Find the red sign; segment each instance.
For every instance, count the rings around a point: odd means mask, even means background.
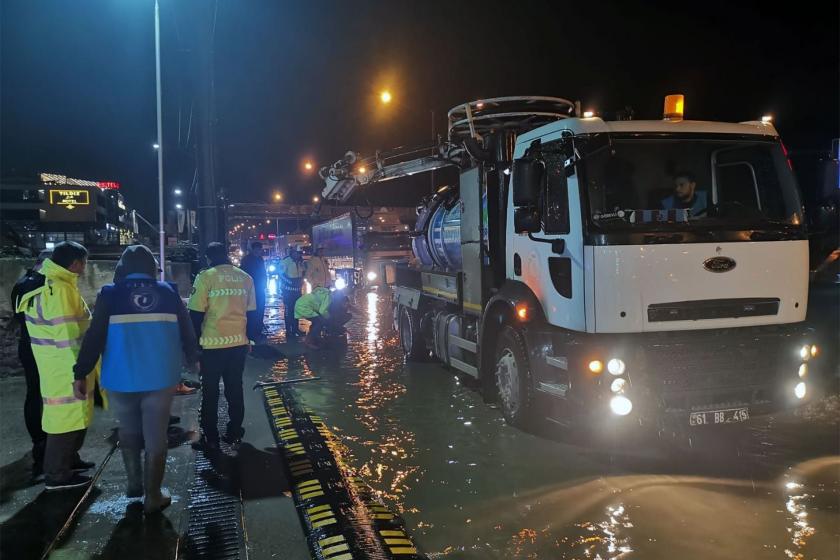
[[[276,234],[270,233],[268,235],[268,239],[273,240],[277,238]]]
[[[261,240],[265,240],[265,234],[261,233],[259,235],[259,239]]]
[[[107,190],[118,190],[120,187],[120,183],[112,181],[100,181],[96,183],[100,189]]]

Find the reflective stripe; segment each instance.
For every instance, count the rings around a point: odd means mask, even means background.
[[[235,289],[231,288],[226,288],[222,289],[210,290],[207,297],[221,297],[226,296],[247,295],[247,290],[240,288]]]
[[[67,316],[57,317],[53,319],[45,319],[42,306],[41,295],[39,292],[34,298],[36,305],[36,309],[37,317],[25,316],[26,322],[35,325],[52,326],[72,322],[78,322],[86,319],[85,317]]]
[[[200,346],[215,346],[233,344],[240,342],[244,344],[247,343],[245,336],[241,335],[234,335],[236,336],[213,337],[206,337],[202,336],[200,339]]]
[[[109,322],[112,324],[136,323],[147,322],[168,322],[177,323],[177,315],[168,313],[142,313],[140,314],[132,314],[112,315]]]
[[[55,397],[53,398],[43,397],[43,403],[46,405],[56,405],[71,404],[79,402],[83,402],[87,399],[77,399],[74,395],[69,397]]]
[[[50,339],[34,338],[31,337],[30,340],[32,345],[54,346],[58,348],[69,348],[81,344],[82,338],[73,339],[67,340],[62,340],[58,341]]]

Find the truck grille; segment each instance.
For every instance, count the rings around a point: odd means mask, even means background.
[[[667,410],[684,410],[704,408],[713,405],[754,404],[766,403],[773,399],[779,378],[787,372],[795,373],[795,364],[791,364],[789,348],[777,337],[765,341],[759,337],[747,340],[738,340],[722,334],[702,341],[653,343],[644,348],[646,367],[652,387],[656,388],[660,399]]]

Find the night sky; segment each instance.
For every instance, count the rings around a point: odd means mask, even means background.
[[[319,179],[302,174],[302,161],[309,157],[319,166],[339,158],[347,149],[370,150],[425,142],[432,137],[432,110],[439,133],[445,126],[445,111],[463,101],[505,95],[553,95],[579,100],[606,115],[630,105],[638,118],[660,118],[664,94],[679,92],[686,94],[686,119],[749,121],[771,112],[786,144],[793,149],[827,149],[838,132],[838,2],[795,2],[786,7],[769,2],[410,2],[218,0],[215,36],[217,185],[229,191],[234,201],[269,201],[274,189],[282,190],[289,201],[307,201],[322,188]],[[149,215],[156,215],[154,37],[152,0],[2,0],[1,163],[3,176],[31,176],[41,169],[81,178],[120,181],[129,204]],[[190,186],[195,170],[195,123],[190,131],[189,118],[195,99],[193,80],[198,16],[213,0],[161,0],[166,189]],[[419,192],[428,192],[428,180],[371,191],[371,202],[415,204]],[[396,98],[386,110],[378,104],[377,93],[387,86]]]

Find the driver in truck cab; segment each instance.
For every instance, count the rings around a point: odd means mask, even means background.
[[[666,210],[677,209],[689,209],[691,217],[701,215],[707,210],[707,195],[706,191],[698,190],[695,177],[693,173],[686,171],[681,171],[674,176],[674,192],[670,195],[661,201],[662,208]]]

